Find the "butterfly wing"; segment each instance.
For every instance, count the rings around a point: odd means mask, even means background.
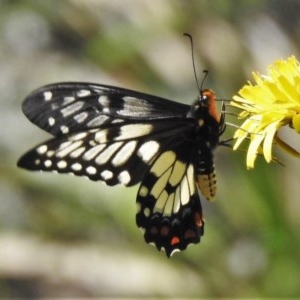
[[[30,121],[41,128],[56,136],[64,134],[96,128],[116,123],[122,123],[128,121],[136,121],[174,118],[179,119],[185,118],[190,106],[147,94],[112,86],[87,83],[71,82],[53,84],[42,87],[31,93],[24,101],[22,107],[24,113]]]
[[[156,159],[142,182],[138,192],[137,201],[138,210],[136,220],[138,227],[142,228],[144,232],[144,236],[147,243],[154,243],[158,250],[165,249],[167,256],[171,256],[173,252],[183,250],[191,243],[198,243],[201,237],[204,233],[204,221],[202,215],[202,209],[200,200],[195,183],[194,165],[190,163],[190,158],[189,151],[191,146],[189,142],[185,142],[169,150],[162,152]]]

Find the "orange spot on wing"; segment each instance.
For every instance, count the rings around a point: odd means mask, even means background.
[[[174,245],[179,243],[180,241],[179,237],[175,236],[171,239],[171,245]]]

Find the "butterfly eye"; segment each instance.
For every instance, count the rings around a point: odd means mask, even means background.
[[[206,106],[207,106],[212,102],[214,101],[215,97],[215,95],[213,91],[208,89],[204,89],[206,90],[201,91],[201,95],[199,101]]]
[[[200,102],[201,103],[206,106],[207,106],[209,101],[209,97],[206,95],[202,95],[199,100]]]

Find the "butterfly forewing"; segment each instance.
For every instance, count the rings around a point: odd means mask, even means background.
[[[93,128],[97,128],[111,124],[124,122],[124,120],[134,120],[139,121],[143,120],[156,119],[178,118],[181,119],[185,118],[190,107],[173,101],[125,89],[110,86],[87,83],[71,83],[60,83],[44,86],[31,93],[25,100],[22,107],[24,114],[36,125],[50,133],[56,136],[69,133]]]

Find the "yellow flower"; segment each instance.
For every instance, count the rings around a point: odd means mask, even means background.
[[[248,168],[253,168],[255,160],[258,154],[263,154],[267,162],[272,161],[272,146],[275,142],[285,150],[294,155],[300,157],[300,153],[287,144],[278,137],[277,132],[282,126],[289,125],[296,133],[300,133],[300,64],[294,56],[292,56],[286,60],[279,60],[269,67],[267,75],[260,75],[257,73],[252,73],[256,83],[253,86],[249,81],[239,92],[239,96],[234,96],[231,105],[243,109],[239,116],[240,119],[244,119],[244,121],[234,135],[235,143],[233,149],[236,150],[240,145],[244,139],[249,138],[250,142],[247,152],[246,164]]]

